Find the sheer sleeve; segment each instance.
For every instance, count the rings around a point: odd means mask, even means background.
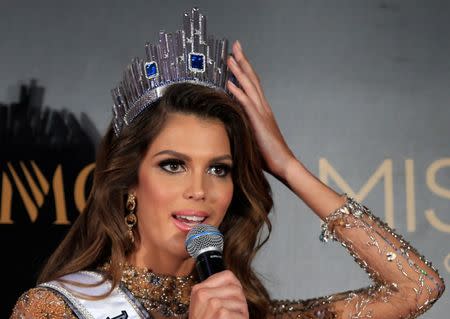
[[[76,319],[77,317],[73,313],[71,309],[60,296],[48,289],[44,288],[33,288],[22,294],[20,298],[18,299],[11,315],[10,319],[64,319]]]
[[[415,318],[429,309],[442,294],[445,286],[436,269],[405,240],[394,232],[389,226],[373,215],[367,207],[361,205],[348,197],[346,203],[340,208],[328,216],[322,226],[321,240],[325,242],[332,240],[340,242],[354,258],[357,263],[366,271],[372,280],[372,284],[367,288],[304,301],[273,301],[272,308],[272,318],[314,318],[323,319],[336,318],[363,319]]]

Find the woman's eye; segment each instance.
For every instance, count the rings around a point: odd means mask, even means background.
[[[164,170],[170,173],[176,173],[185,171],[184,166],[183,168],[184,163],[181,161],[172,160],[168,161],[164,161],[159,164],[160,167]]]
[[[228,165],[215,165],[217,166],[213,166],[207,171],[211,174],[215,175],[219,177],[224,177],[228,175],[231,169]]]

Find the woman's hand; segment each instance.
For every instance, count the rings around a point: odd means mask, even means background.
[[[237,99],[241,103],[251,122],[255,136],[266,165],[265,169],[274,176],[280,179],[284,180],[285,176],[285,171],[290,161],[295,157],[285,141],[277,124],[269,104],[264,95],[258,76],[247,59],[242,50],[240,43],[237,40],[233,45],[232,49],[234,57],[229,57],[227,63],[228,66],[239,82],[242,88],[238,88],[229,80],[227,86],[229,90]]]
[[[213,275],[204,281],[193,286],[191,296],[189,314],[190,319],[226,319],[231,318],[244,319],[249,318],[247,302],[240,282],[231,271],[227,270]]]

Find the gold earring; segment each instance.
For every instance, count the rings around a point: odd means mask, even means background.
[[[125,218],[125,222],[128,228],[127,234],[130,239],[133,244],[134,240],[133,229],[137,222],[137,217],[134,212],[134,211],[136,207],[136,199],[135,195],[131,194],[128,194],[128,196],[126,206],[128,213],[126,217]]]

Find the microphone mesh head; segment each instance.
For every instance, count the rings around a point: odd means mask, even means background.
[[[223,236],[217,228],[213,226],[205,224],[198,224],[191,229],[187,235],[185,242],[186,248],[188,252],[193,258],[197,258],[199,254],[206,250],[214,250],[222,252],[223,250]]]

